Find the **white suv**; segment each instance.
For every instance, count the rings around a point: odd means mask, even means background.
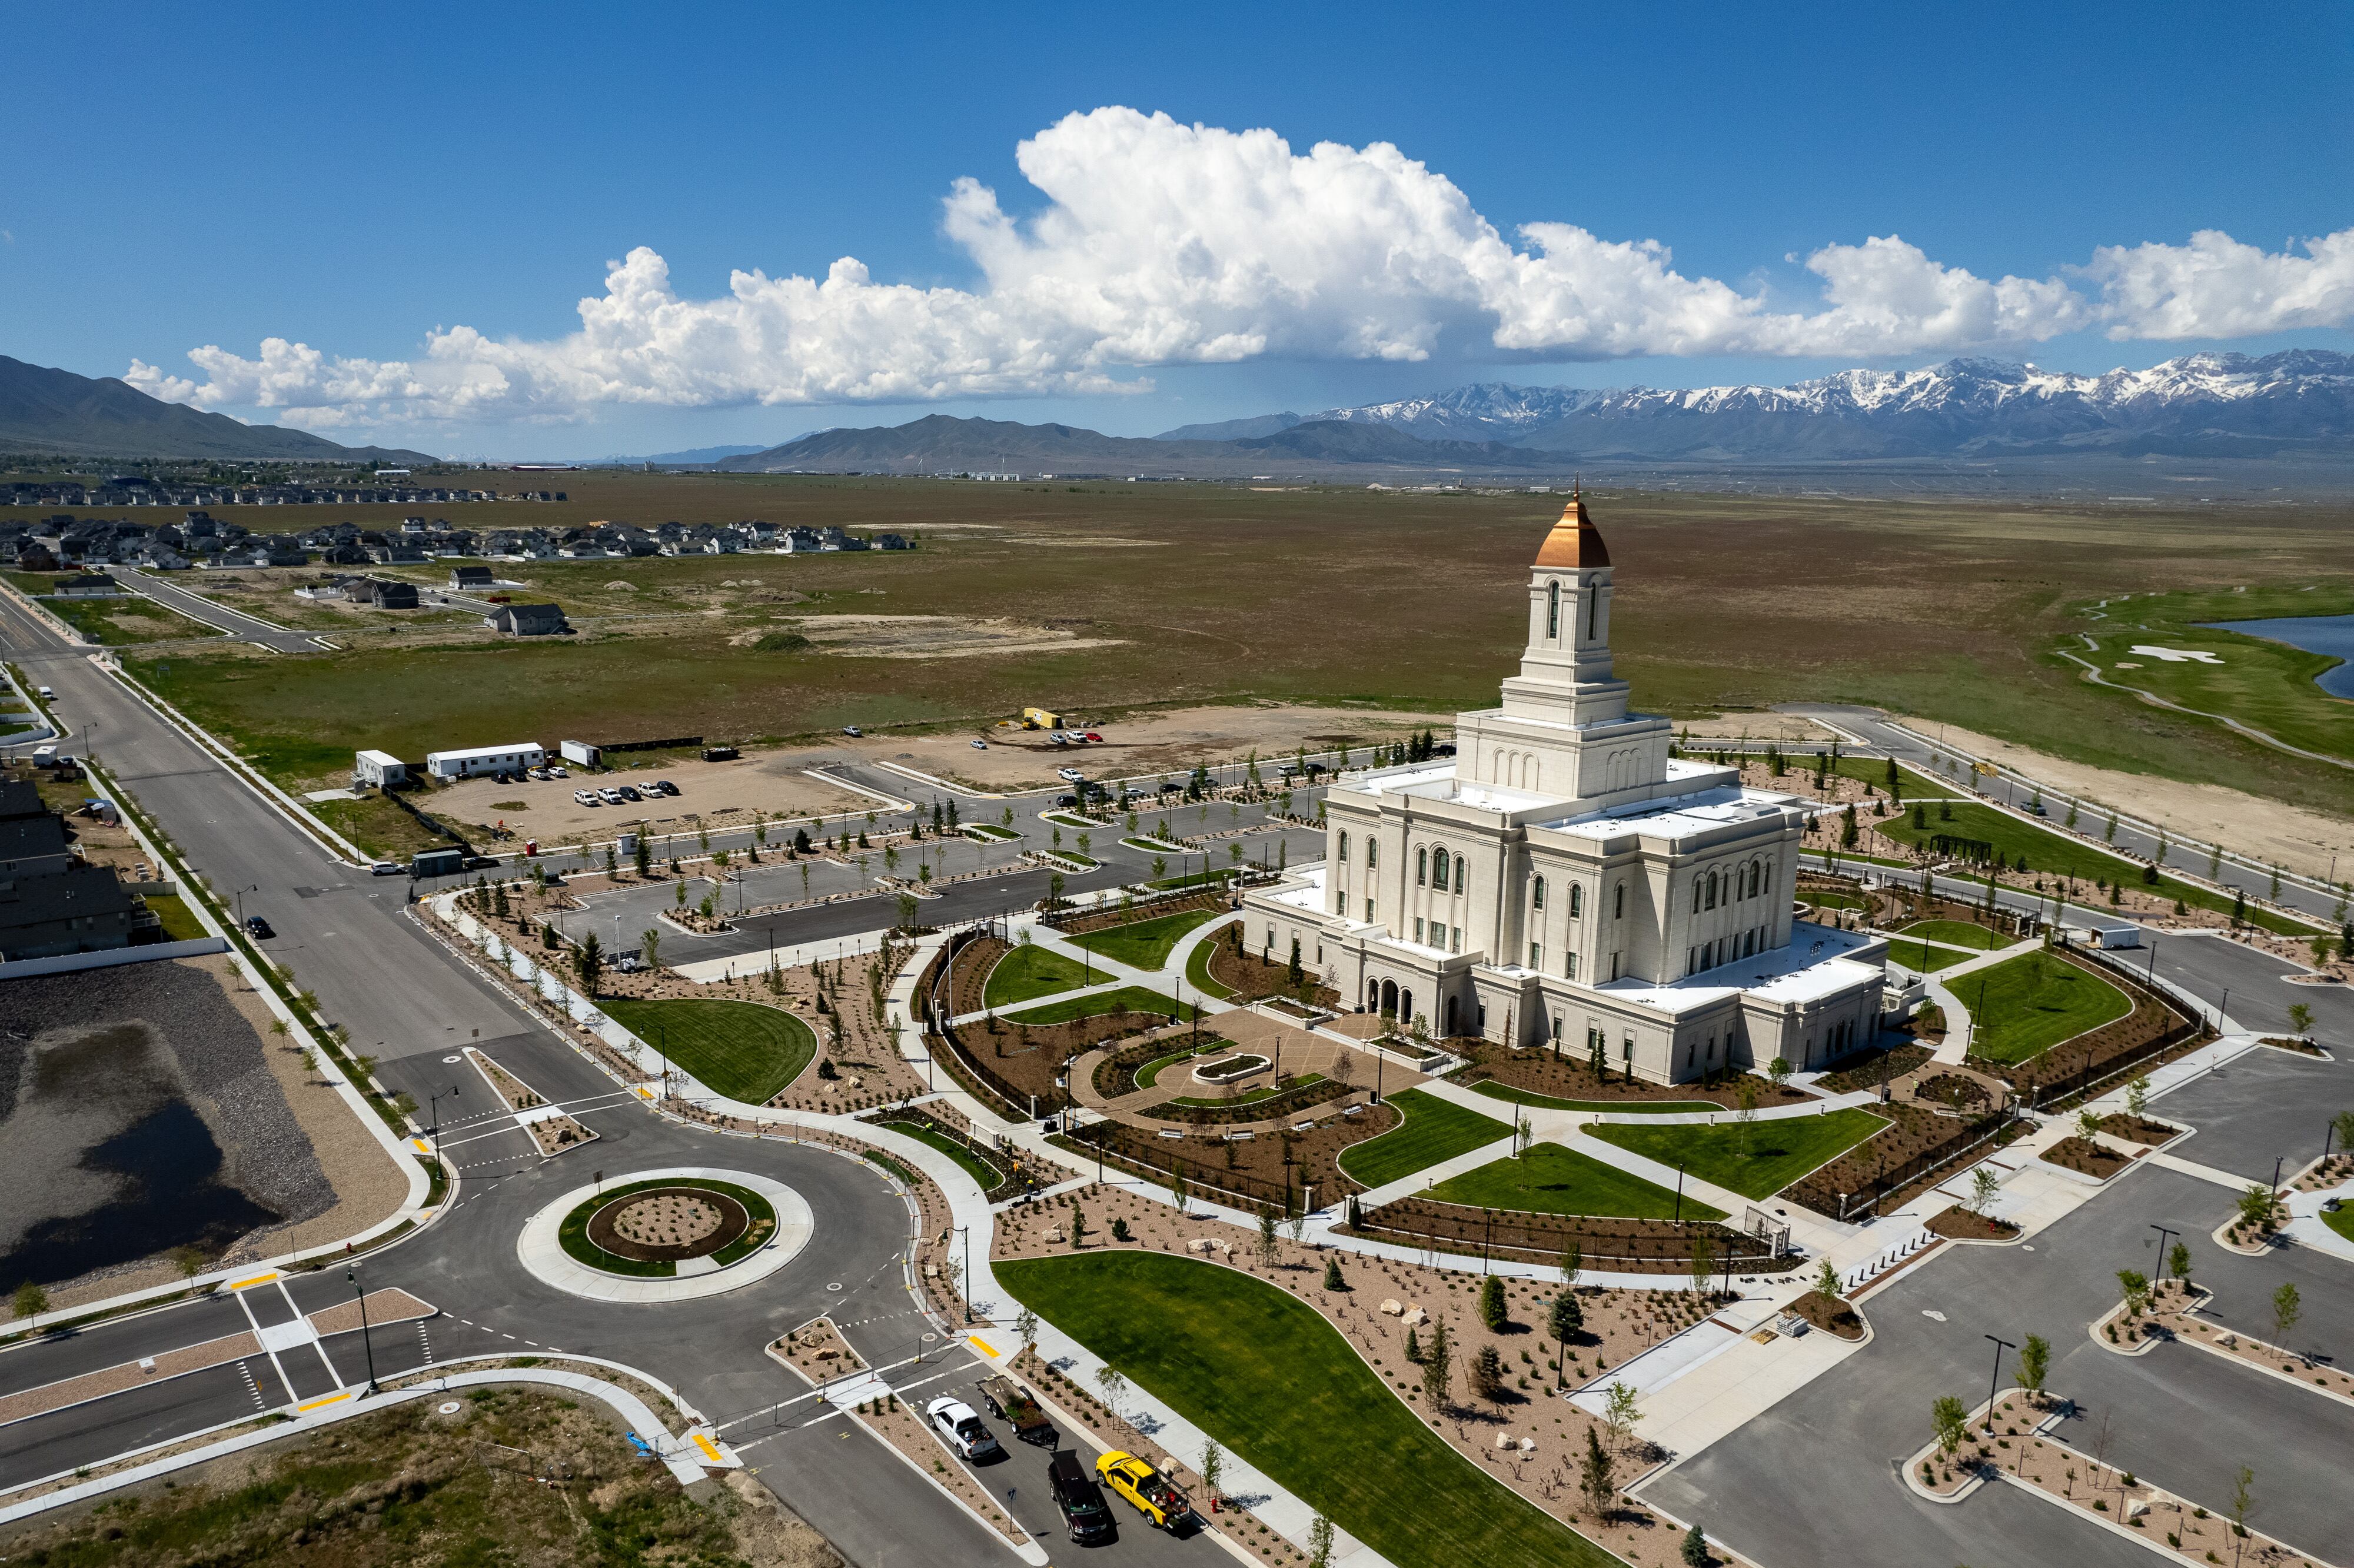
[[[605,805],[616,806],[623,803],[625,798],[620,789],[610,786],[600,788],[596,793]]]
[[[582,789],[574,790],[573,797],[576,802],[585,807],[594,807],[602,803],[597,795],[588,789]]]
[[[1085,779],[1081,769],[1074,767],[1064,767],[1057,769],[1058,777],[1067,782],[1077,784]]]

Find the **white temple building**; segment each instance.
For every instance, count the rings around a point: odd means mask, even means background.
[[[1659,1083],[1784,1058],[1798,1072],[1819,1068],[1872,1037],[1882,1005],[1884,940],[1794,918],[1794,895],[1808,802],[1793,795],[1744,788],[1736,770],[1671,757],[1670,721],[1628,711],[1628,683],[1614,676],[1608,643],[1613,577],[1607,551],[1581,499],[1574,499],[1539,552],[1530,578],[1528,645],[1498,707],[1458,715],[1454,758],[1373,770],[1334,785],[1326,800],[1326,859],[1244,895],[1246,939],[1279,963],[1298,940],[1302,964],[1337,987],[1346,1006],[1394,1014],[1403,1028],[1420,1016],[1434,1035],[1560,1047],[1585,1059],[1598,1044],[1612,1065]]]

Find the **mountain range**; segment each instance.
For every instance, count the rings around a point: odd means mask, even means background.
[[[1111,437],[1080,428],[931,416],[902,426],[830,429],[714,465],[734,471],[1036,472],[1214,478],[1333,476],[1383,470],[1418,474],[1557,475],[1575,464],[1644,463],[1748,468],[1890,460],[2354,457],[2354,355],[2301,349],[2261,357],[2202,352],[2143,369],[2085,376],[1990,359],[1959,358],[1917,371],[1852,369],[1783,387],[1583,389],[1478,383],[1424,397],[1301,414],[1284,412],[1178,428],[1149,439]]]
[[[135,459],[196,459],[422,465],[437,461],[423,452],[378,447],[351,448],[303,431],[276,426],[254,425],[153,397],[117,378],[96,379],[0,355],[0,451],[73,457]]]

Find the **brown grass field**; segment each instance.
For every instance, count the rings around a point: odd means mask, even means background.
[[[571,472],[567,503],[500,503],[440,509],[461,526],[743,518],[919,535],[916,553],[542,564],[515,569],[533,596],[561,599],[585,629],[561,643],[500,644],[457,627],[399,633],[333,655],[286,657],[178,649],[143,660],[166,694],[290,779],[341,773],[355,746],[376,745],[407,755],[509,735],[699,733],[744,741],[825,734],[846,723],[907,727],[978,726],[1034,703],[1108,716],[1139,706],[1265,700],[1446,710],[1490,704],[1523,639],[1523,574],[1562,503],[1556,495],[1210,484],[973,484],[942,481]],[[2107,768],[2233,786],[2320,810],[2354,811],[2354,773],[2285,758],[2222,729],[2086,685],[2055,653],[2104,596],[2246,588],[2251,614],[2310,584],[2347,589],[2345,503],[2175,506],[1589,492],[1618,570],[1614,641],[1639,705],[1685,717],[1807,699],[1874,703]],[[249,508],[248,525],[281,529],[388,508]],[[814,632],[811,650],[766,653],[748,646],[764,630]],[[828,617],[957,617],[946,622],[827,620]]]

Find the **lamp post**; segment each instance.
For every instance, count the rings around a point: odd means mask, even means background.
[[[2158,1245],[2159,1266],[2157,1277],[2162,1284],[2167,1277],[2167,1262],[2168,1239],[2180,1234],[2163,1225],[2154,1223],[2148,1227],[2159,1232]]]
[[[440,1158],[440,1131],[438,1114],[438,1098],[442,1097],[457,1097],[460,1092],[458,1085],[453,1084],[446,1094],[438,1095],[429,1090],[429,1114],[431,1125],[436,1160]]]
[[[244,922],[241,903],[243,895],[249,892],[259,892],[258,884],[234,890],[233,896],[235,900],[238,922],[241,927]]]
[[[1985,1336],[1997,1345],[1993,1371],[1990,1375],[1989,1396],[1987,1415],[1987,1430],[1989,1435],[1993,1433],[1996,1393],[1999,1385],[1999,1369],[2003,1351],[2007,1348],[2016,1350],[2016,1344],[1988,1332]]]
[[[357,1263],[347,1265],[347,1280],[353,1285],[362,1320],[364,1346],[368,1372],[367,1393],[374,1394],[379,1390],[373,1361],[372,1345],[366,1308],[365,1293],[357,1278]]]
[[[960,1226],[958,1232],[963,1251],[963,1265],[960,1278],[964,1322],[969,1326],[973,1320],[970,1299],[970,1249],[969,1228]]]
[[[1680,1163],[1677,1169],[1678,1180],[1675,1206],[1675,1221],[1681,1224],[1681,1199],[1685,1172],[1685,1167]]]

